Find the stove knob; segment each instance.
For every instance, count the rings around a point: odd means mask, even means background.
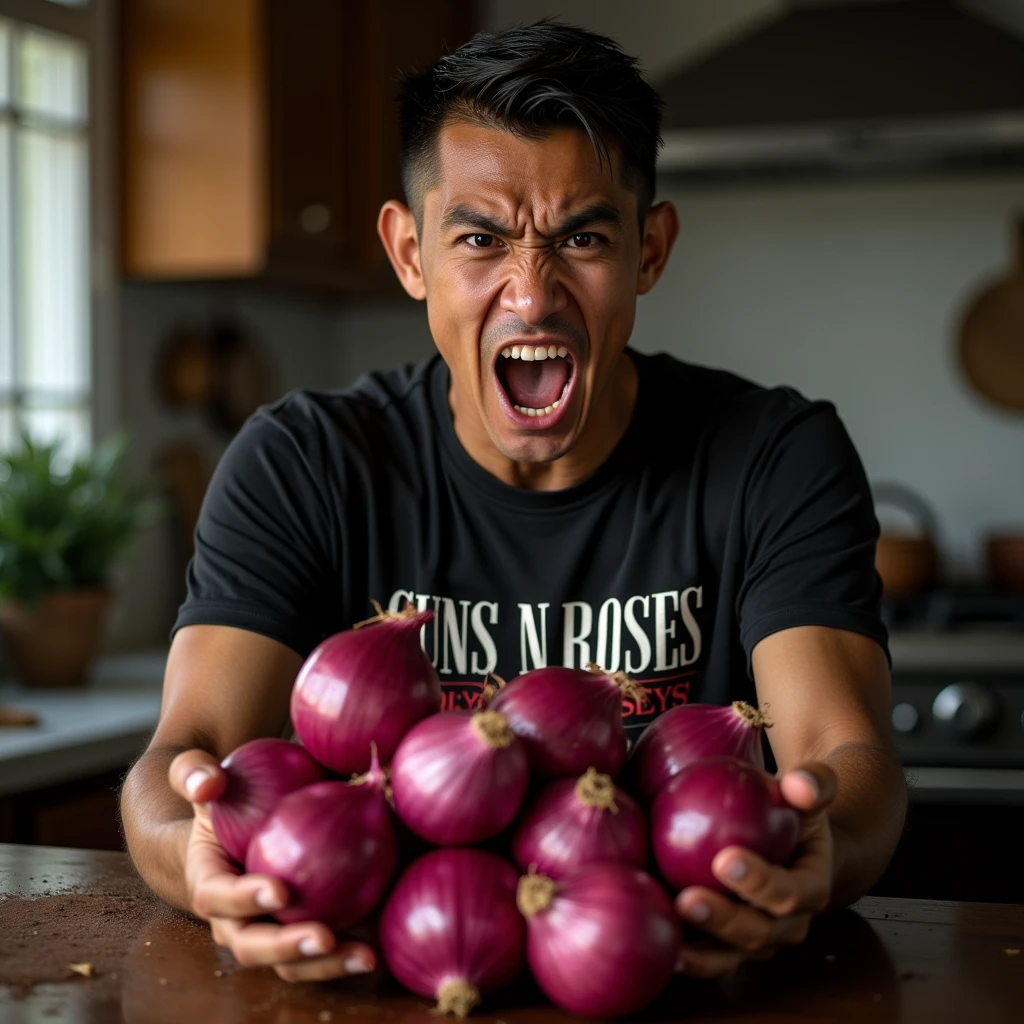
[[[979,738],[991,730],[998,722],[999,708],[996,696],[989,688],[977,683],[963,683],[946,686],[936,697],[932,706],[933,717],[944,730],[961,739],[968,740]]]
[[[900,734],[910,734],[916,730],[920,721],[920,716],[915,706],[908,703],[901,703],[893,706],[891,717],[893,729]]]

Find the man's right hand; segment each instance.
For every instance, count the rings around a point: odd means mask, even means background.
[[[215,758],[203,750],[191,749],[176,756],[169,767],[170,787],[193,805],[194,817],[186,850],[185,875],[189,906],[193,913],[210,923],[214,942],[231,950],[238,962],[245,967],[271,966],[285,981],[319,981],[372,971],[377,960],[372,949],[364,944],[348,942],[338,943],[330,929],[318,922],[282,925],[259,919],[285,906],[289,897],[287,886],[280,880],[264,874],[242,874],[216,840],[206,804],[223,794],[227,779]]]

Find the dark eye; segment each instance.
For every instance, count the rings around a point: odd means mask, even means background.
[[[472,247],[481,248],[486,248],[491,247],[495,240],[493,235],[480,233],[466,236]]]
[[[571,239],[572,247],[579,248],[585,248],[593,246],[596,242],[596,237],[593,233],[587,232],[574,234]]]

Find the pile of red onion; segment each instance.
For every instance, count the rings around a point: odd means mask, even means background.
[[[628,757],[622,717],[623,698],[643,703],[645,690],[621,673],[553,667],[537,669],[486,690],[485,707],[474,712],[442,711],[439,678],[421,646],[421,631],[432,612],[384,612],[377,605],[375,618],[327,639],[306,659],[292,692],[292,719],[300,744],[265,738],[244,744],[221,763],[228,779],[223,796],[209,806],[220,844],[247,870],[282,878],[292,898],[275,916],[280,922],[320,921],[339,933],[379,916],[377,933],[386,968],[408,990],[437,1000],[437,1011],[461,1016],[529,971],[549,999],[571,1013],[598,1018],[635,1013],[650,1005],[668,985],[680,950],[681,930],[670,898],[686,885],[699,884],[726,891],[709,870],[715,854],[727,845],[744,845],[776,864],[788,861],[797,843],[800,816],[782,799],[777,781],[763,769],[763,714],[748,705],[685,705],[664,713],[647,729]],[[400,850],[402,835],[422,845],[412,857]]]

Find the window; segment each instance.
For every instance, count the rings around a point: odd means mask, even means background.
[[[83,4],[19,0],[16,4],[0,1],[0,448],[8,448],[22,426],[41,439],[66,438],[70,455],[90,446],[92,417],[92,363],[89,247],[90,144],[88,16]]]

